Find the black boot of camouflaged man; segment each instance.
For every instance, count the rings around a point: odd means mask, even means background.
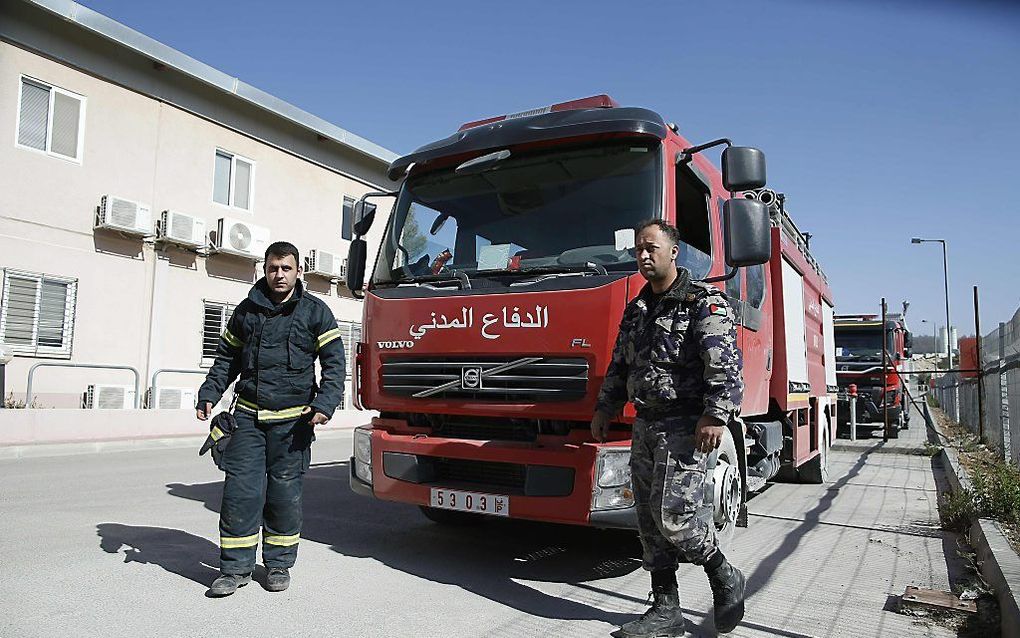
[[[713,559],[705,567],[713,594],[715,625],[718,633],[727,633],[733,630],[743,618],[744,612],[745,577],[742,572],[733,566],[717,552]]]
[[[651,608],[638,619],[625,624],[619,629],[611,634],[614,638],[640,638],[679,637],[685,634],[685,623],[680,606],[678,591],[676,585],[654,587],[652,592],[653,602]]]

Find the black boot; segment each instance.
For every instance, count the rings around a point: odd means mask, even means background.
[[[727,633],[733,630],[743,618],[744,612],[744,599],[746,579],[741,571],[722,558],[718,565],[713,568],[706,566],[706,571],[713,594],[715,623],[717,633]]]
[[[213,582],[208,592],[211,597],[220,597],[232,595],[238,588],[247,585],[251,579],[251,573],[242,575],[222,574]]]
[[[289,586],[290,582],[290,577],[288,568],[269,568],[267,571],[266,590],[272,592],[278,592],[286,590]]]
[[[651,638],[683,636],[685,632],[684,627],[685,623],[680,606],[678,592],[675,586],[670,587],[655,587],[652,592],[653,602],[651,608],[638,619],[625,624],[619,629],[611,634],[614,638]]]

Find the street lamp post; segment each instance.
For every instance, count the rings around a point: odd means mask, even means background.
[[[948,268],[947,245],[945,239],[926,239],[914,237],[910,240],[913,244],[930,243],[940,243],[942,247],[943,255],[944,276],[946,315],[947,345],[947,370],[953,370],[953,365],[952,342],[951,338],[952,334],[952,323],[950,317],[950,301],[948,281]],[[958,394],[954,393],[957,399],[954,403],[954,410],[955,420],[959,421],[959,417]]]

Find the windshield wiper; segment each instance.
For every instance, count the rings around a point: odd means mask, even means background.
[[[451,269],[447,272],[438,274],[422,275],[393,280],[391,283],[397,284],[410,283],[419,283],[458,282],[460,289],[471,289],[471,283],[467,274],[461,271]]]
[[[496,275],[523,275],[528,276],[535,275],[558,274],[578,274],[593,273],[604,276],[608,274],[604,266],[591,262],[587,262],[583,264],[540,266],[530,268],[489,270],[481,271],[475,274],[487,276]]]

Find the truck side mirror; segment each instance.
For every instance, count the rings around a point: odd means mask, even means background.
[[[355,203],[354,212],[354,220],[352,228],[355,235],[362,236],[367,233],[372,225],[377,208],[376,205],[368,202],[363,197]]]
[[[757,265],[767,263],[771,257],[771,231],[768,207],[760,201],[741,198],[733,198],[724,202],[723,211],[724,219],[726,262],[730,267],[740,267]]]
[[[722,165],[723,183],[726,190],[731,192],[745,191],[763,188],[766,184],[766,164],[763,152],[757,148],[729,146],[722,152]]]
[[[348,254],[348,260],[346,278],[346,286],[356,297],[363,290],[367,251],[367,242],[363,239],[359,238],[351,241]]]

